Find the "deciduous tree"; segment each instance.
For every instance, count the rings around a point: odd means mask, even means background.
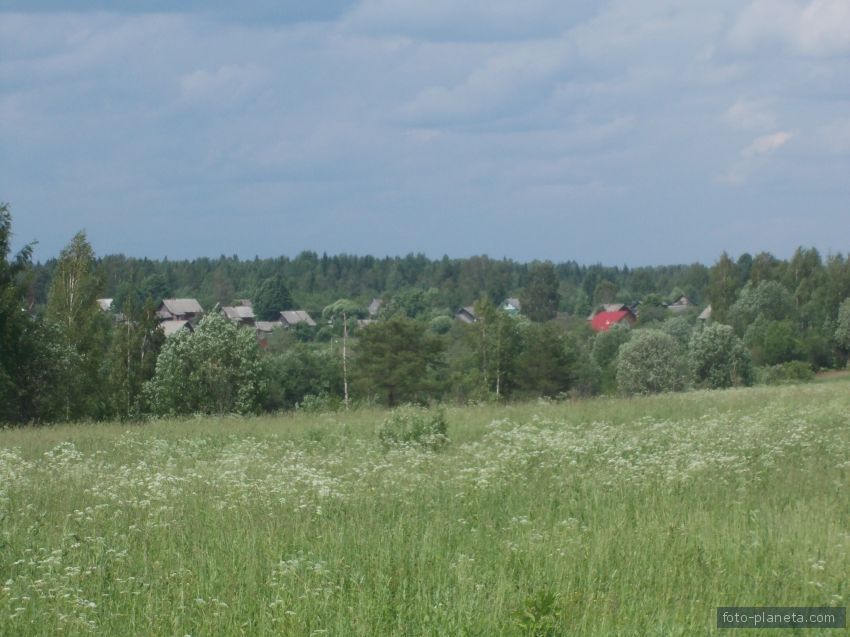
[[[104,362],[108,344],[109,320],[100,309],[96,302],[100,284],[95,272],[95,256],[84,232],[79,232],[61,253],[54,274],[48,298],[46,318],[57,327],[70,358],[63,367],[67,370],[67,377],[60,387],[64,394],[65,409],[64,418],[70,420],[104,417],[108,412],[108,396]]]
[[[711,388],[721,388],[752,384],[752,371],[751,358],[742,341],[736,336],[732,327],[727,325],[714,323],[694,333],[689,344],[689,362],[695,382],[699,385]]]
[[[687,383],[687,365],[681,348],[673,337],[657,329],[636,330],[629,342],[622,345],[619,354],[617,370],[617,381],[619,390],[626,394],[644,394],[671,391],[678,391],[684,389]]]
[[[267,384],[259,347],[252,330],[238,328],[215,310],[201,320],[194,333],[183,331],[167,339],[157,360],[155,376],[145,385],[145,392],[155,414],[170,415],[197,413],[252,413],[258,411],[262,403]]]

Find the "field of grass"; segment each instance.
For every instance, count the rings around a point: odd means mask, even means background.
[[[812,385],[647,397],[448,409],[450,444],[441,451],[382,447],[375,432],[386,413],[376,410],[250,419],[202,419],[134,425],[85,425],[0,430],[0,634],[7,635],[639,635],[765,634],[761,631],[716,631],[715,607],[726,605],[779,606],[846,606],[850,597],[850,383],[846,378]],[[844,631],[788,631],[783,634],[838,634]]]

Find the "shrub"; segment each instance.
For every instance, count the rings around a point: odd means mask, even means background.
[[[715,323],[695,333],[691,339],[689,349],[691,370],[696,383],[709,388],[725,388],[733,386],[752,384],[752,369],[750,356],[744,345],[734,332],[731,326]]]
[[[655,329],[636,330],[631,340],[620,347],[617,368],[617,382],[619,390],[626,394],[643,394],[681,390],[685,387],[687,374],[686,362],[678,344],[672,336]]]
[[[791,361],[781,364],[759,368],[757,371],[757,379],[759,383],[772,385],[783,384],[791,384],[811,381],[815,375],[810,365],[802,361]]]
[[[296,403],[295,408],[297,411],[301,411],[309,413],[323,413],[339,411],[343,406],[343,401],[337,396],[332,396],[325,393],[319,394],[308,394],[304,395],[300,402]]]
[[[432,449],[437,449],[445,445],[449,442],[447,434],[447,424],[444,412],[440,410],[431,410],[410,405],[405,405],[393,410],[380,426],[378,436],[385,447],[412,444],[419,445]]]

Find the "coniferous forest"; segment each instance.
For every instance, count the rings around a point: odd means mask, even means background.
[[[83,233],[76,235],[56,258],[33,264],[31,247],[11,255],[12,213],[5,204],[0,211],[0,422],[12,423],[121,419],[187,413],[252,413],[285,409],[335,409],[350,405],[521,400],[542,397],[556,399],[612,393],[644,393],[804,380],[821,370],[845,367],[850,346],[850,257],[801,247],[787,260],[768,254],[720,255],[714,263],[643,267],[577,263],[573,261],[524,263],[483,257],[431,259],[421,254],[387,257],[302,253],[295,257],[241,259],[236,256],[175,261],[99,255]],[[305,310],[317,323],[276,329],[263,337],[223,316],[219,308],[251,302],[258,319],[270,319],[284,310]],[[166,338],[156,315],[162,299],[197,298],[205,312],[190,331]],[[587,318],[614,305],[635,318],[629,325],[594,330]],[[519,301],[521,311],[506,310],[505,300]],[[473,317],[470,323],[456,318],[462,307]],[[111,307],[102,308],[97,299],[112,299]]]

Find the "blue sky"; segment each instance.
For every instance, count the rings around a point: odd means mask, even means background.
[[[382,255],[421,252],[433,257],[471,255],[613,264],[712,263],[721,252],[768,251],[785,258],[799,245],[818,247],[823,253],[850,251],[850,4],[845,0],[662,0],[624,1],[389,0],[124,2],[0,0],[0,201],[10,202],[17,246],[37,238],[36,258],[54,257],[78,230],[85,229],[97,253],[176,259],[237,254],[242,257],[294,255],[303,250]]]

